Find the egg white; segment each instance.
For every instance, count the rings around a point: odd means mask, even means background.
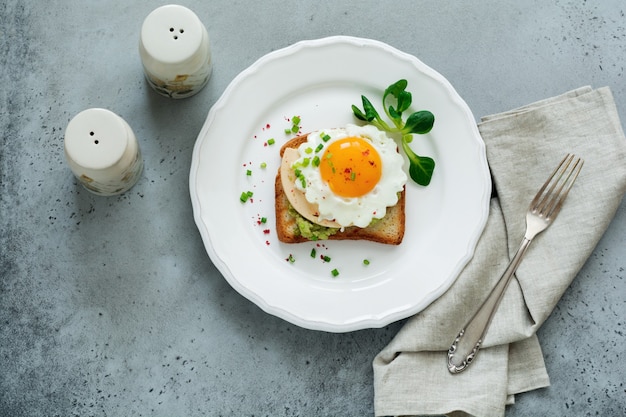
[[[387,207],[394,206],[398,201],[398,193],[402,191],[407,181],[407,176],[404,169],[404,160],[397,150],[397,143],[383,132],[371,125],[359,126],[350,124],[342,128],[336,128],[316,131],[309,134],[307,140],[298,147],[299,159],[293,164],[300,169],[301,174],[305,179],[304,187],[300,180],[295,182],[295,187],[304,193],[306,200],[310,203],[318,206],[319,218],[334,221],[343,228],[350,226],[366,227],[375,219],[379,219],[385,216]],[[351,198],[339,196],[334,194],[327,183],[322,179],[319,168],[311,164],[301,167],[303,161],[307,158],[311,158],[311,149],[317,149],[320,144],[325,148],[337,140],[355,136],[369,140],[381,159],[382,171],[380,180],[372,190],[363,196]],[[325,142],[321,138],[326,134],[331,138]],[[321,158],[325,149],[323,149],[318,152]]]

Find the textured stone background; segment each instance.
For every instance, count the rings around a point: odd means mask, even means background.
[[[416,56],[448,78],[477,117],[509,109],[585,85],[612,87],[622,121],[626,120],[626,7],[622,1],[543,1],[419,2],[322,1],[306,2],[266,0],[262,2],[191,0],[184,3],[201,17],[212,37],[215,68],[208,86],[196,97],[175,102],[154,95],[143,79],[137,48],[140,23],[158,4],[147,0],[69,1],[2,0],[0,12],[0,416],[167,416],[182,415],[361,416],[373,414],[372,359],[403,324],[336,335],[305,330],[266,314],[233,290],[210,262],[193,221],[188,191],[188,177],[193,145],[208,111],[231,80],[262,55],[301,40],[341,34],[379,39]],[[626,203],[622,203],[612,226],[539,334],[553,386],[519,396],[507,416],[564,415],[626,415],[624,348]],[[83,190],[72,177],[63,157],[63,132],[72,116],[89,107],[106,107],[128,120],[139,140],[145,163],[144,176],[132,190],[119,197],[98,198]]]

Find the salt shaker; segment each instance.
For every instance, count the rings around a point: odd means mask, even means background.
[[[208,83],[212,70],[212,61],[208,33],[204,25],[194,12],[183,6],[171,4],[159,7],[151,12],[145,19],[142,25],[139,46],[139,50],[145,75],[148,82],[153,89],[162,95],[176,99],[189,97],[197,93]]]
[[[83,111],[74,116],[67,126],[64,139],[65,156],[72,172],[78,180],[86,189],[95,194],[105,196],[120,194],[131,188],[139,179],[143,169],[143,162],[136,138],[131,128],[125,120],[116,114],[106,109],[98,108],[92,108]]]

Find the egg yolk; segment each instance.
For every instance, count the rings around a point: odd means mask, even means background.
[[[319,168],[322,179],[327,183],[334,194],[343,197],[359,197],[365,195],[373,189],[381,178],[382,168],[380,155],[369,141],[360,137],[347,137],[335,141],[328,146],[323,154]]]

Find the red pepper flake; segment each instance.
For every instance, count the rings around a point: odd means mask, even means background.
[[[267,241],[265,242],[268,247],[270,244],[269,240],[265,240]]]
[[[270,229],[264,229],[263,232],[265,234],[269,234],[270,233]]]

